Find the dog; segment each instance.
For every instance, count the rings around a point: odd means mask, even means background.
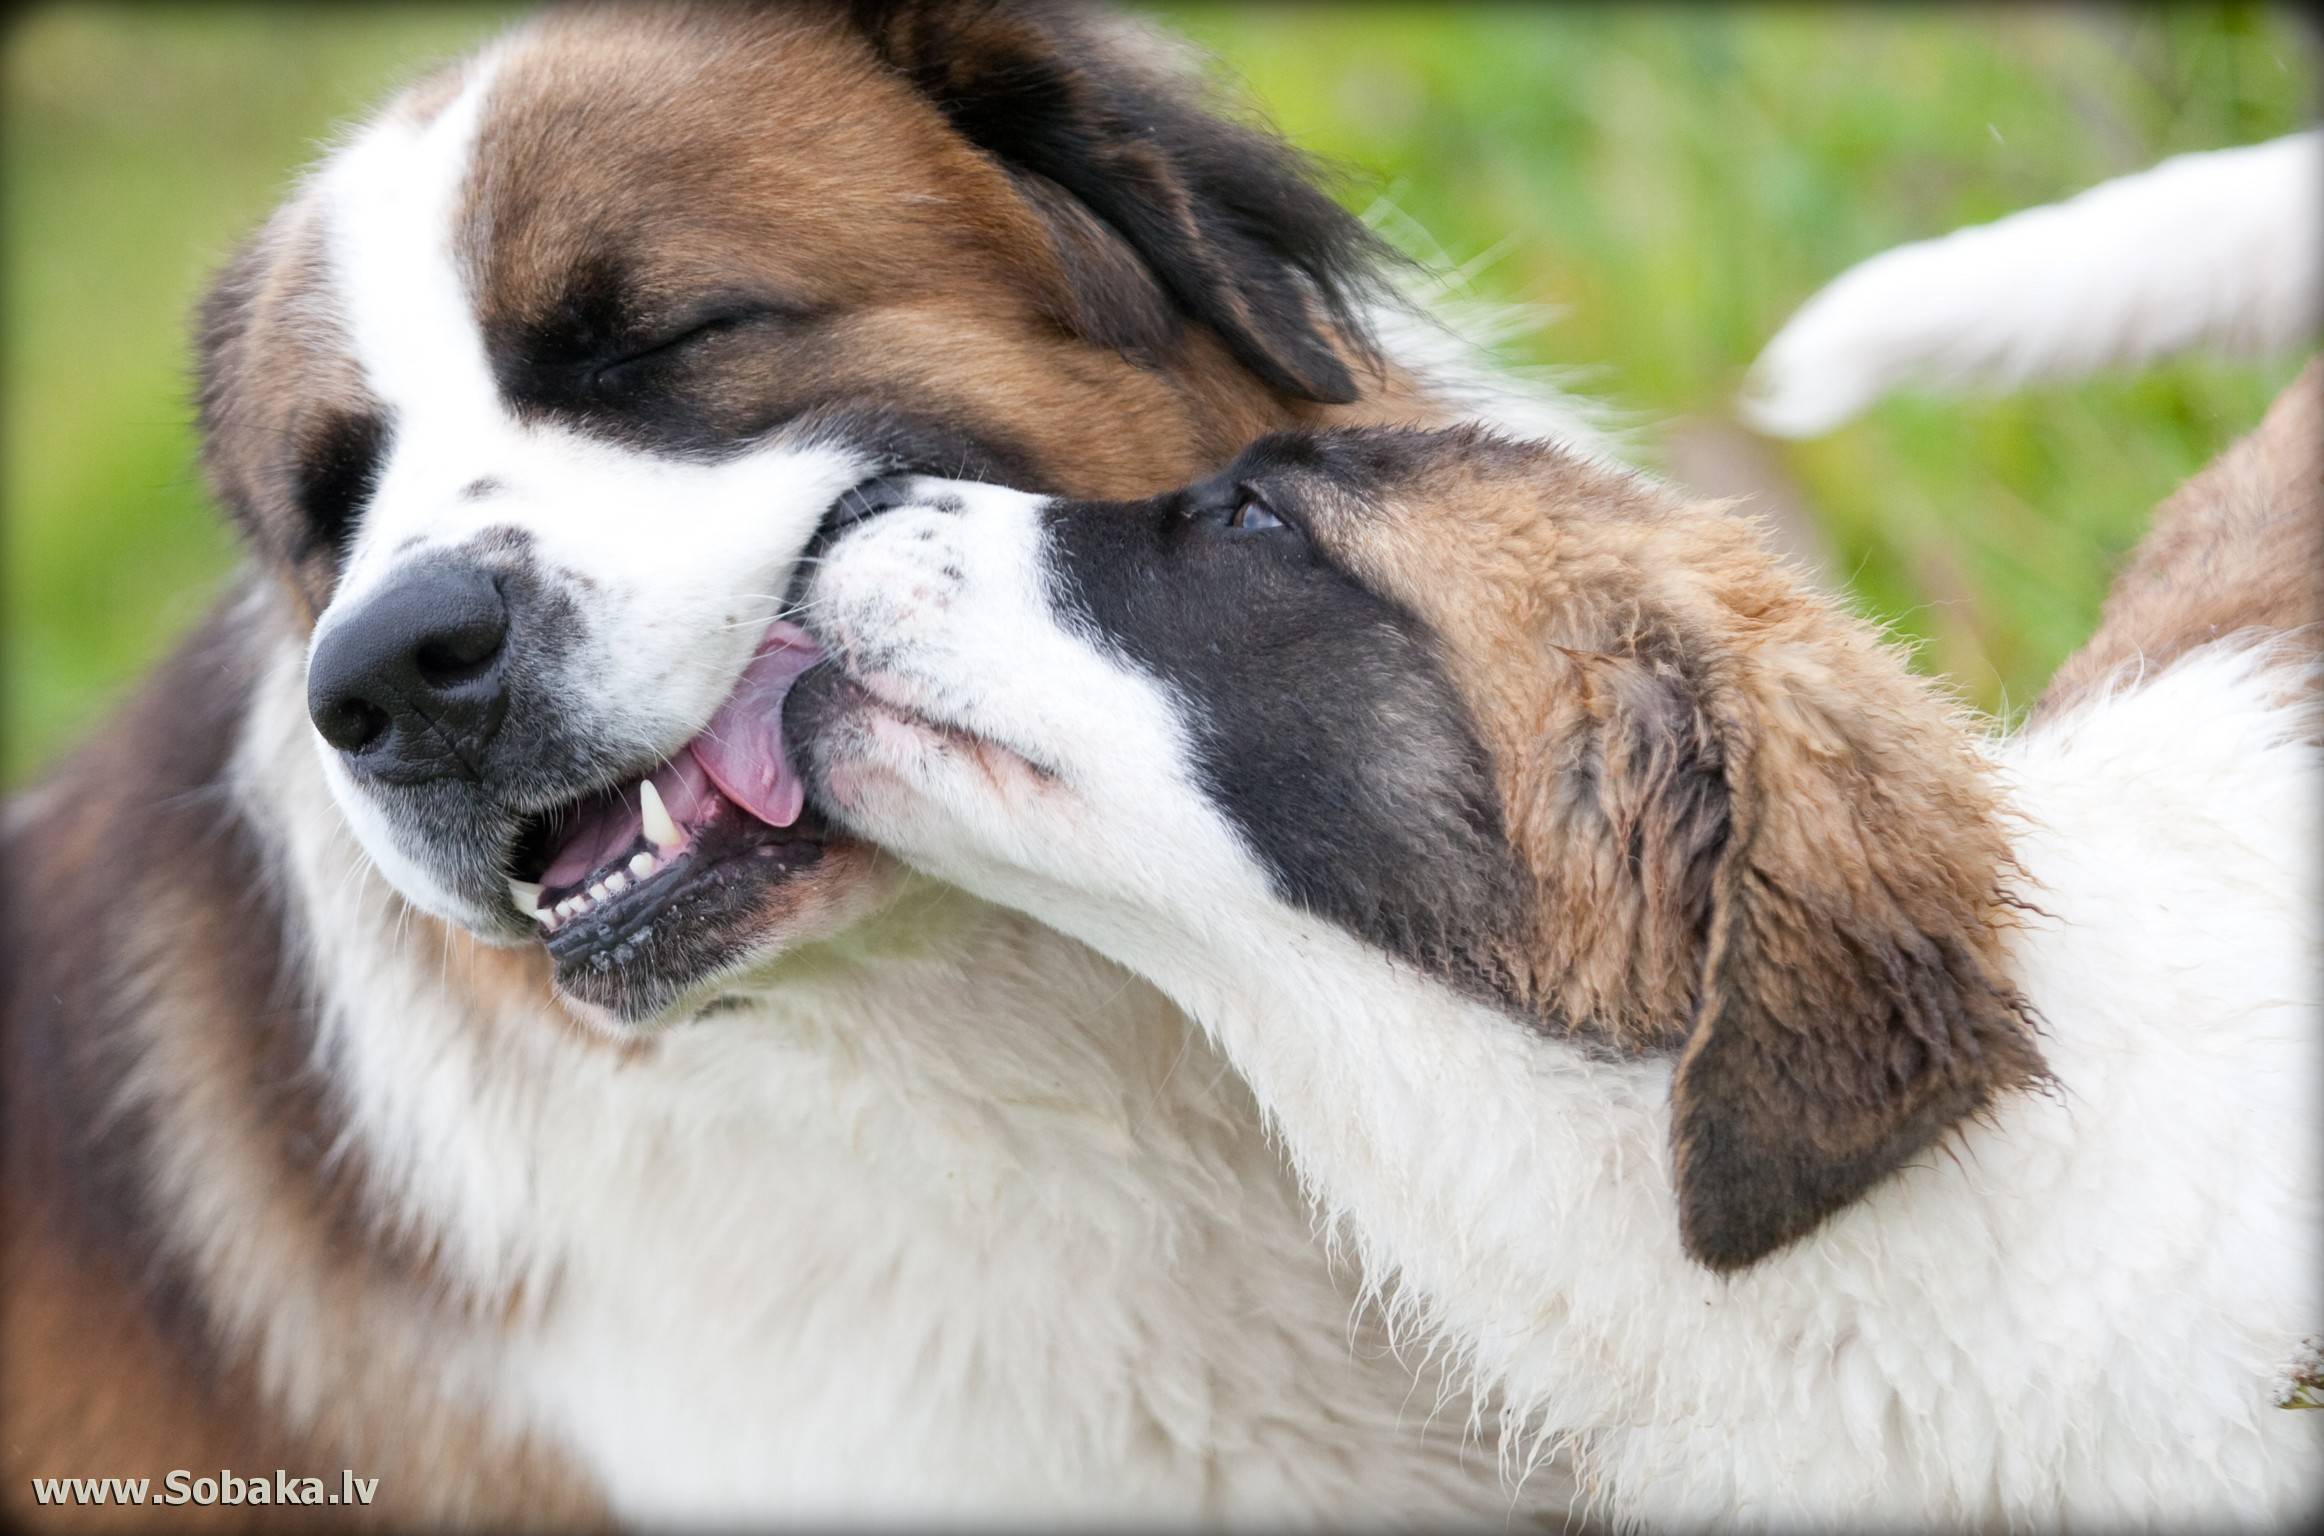
[[[2194,349],[2228,355],[2296,354],[2324,336],[2324,132],[2311,130],[2258,145],[2187,154],[2087,190],[2071,199],[1881,253],[1847,271],[1809,299],[1772,339],[1753,366],[1740,404],[1745,422],[1770,436],[1809,437],[1833,430],[1897,387],[2004,390],[2038,379],[2076,377]]]
[[[1553,429],[1566,407],[1500,380],[1394,299],[1395,262],[1278,141],[1222,115],[1147,33],[1067,6],[867,3],[555,10],[414,85],[332,151],[229,263],[200,309],[196,353],[204,465],[250,556],[227,596],[119,715],[9,809],[5,1436],[11,1518],[70,1516],[44,1478],[149,1478],[155,1506],[173,1474],[375,1479],[370,1515],[408,1526],[900,1517],[1522,1523],[1565,1502],[1551,1475],[1515,1493],[1468,1440],[1464,1400],[1391,1352],[1332,1263],[1253,1103],[1171,1003],[1072,940],[918,876],[806,810],[773,722],[809,653],[778,615],[820,528],[877,505],[904,470],[1123,499],[1193,478],[1268,429],[1472,416]]]
[[[1513,1444],[1530,1424],[1570,1451],[1593,1511],[1621,1526],[1868,1529],[2289,1523],[2324,1494],[2324,1421],[2278,1408],[2287,1365],[2313,1353],[2324,1190],[2313,1155],[2324,1032],[2317,872],[2324,545],[2324,363],[2316,363],[2250,437],[2168,502],[2090,642],[2015,736],[1994,737],[1906,664],[1903,648],[1779,564],[1752,522],[1615,469],[1480,430],[1346,429],[1272,436],[1213,478],[1123,507],[937,481],[838,536],[813,572],[805,611],[824,660],[806,672],[783,716],[815,804],[932,873],[1081,937],[1176,997],[1247,1081],[1374,1290],[1507,1401]]]

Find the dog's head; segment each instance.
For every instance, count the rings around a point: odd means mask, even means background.
[[[877,882],[872,856],[805,813],[772,718],[809,649],[779,618],[796,564],[830,510],[883,475],[911,469],[1094,495],[1135,495],[1188,477],[1310,403],[1349,399],[1364,354],[1353,305],[1375,255],[1363,230],[1310,185],[1282,145],[1204,113],[1137,41],[1066,8],[838,3],[562,10],[416,86],[329,157],[222,275],[201,314],[200,413],[212,481],[302,617],[315,736],[336,800],[371,857],[411,902],[490,939],[547,943],[567,994],[640,1022],[738,966],[842,923]]]
[[[1596,1049],[1674,1057],[1673,1124],[1682,1238],[1705,1264],[1738,1267],[1799,1236],[2007,1088],[2040,1078],[2042,1065],[2003,953],[2008,856],[1995,797],[1951,708],[1872,630],[1807,591],[1775,563],[1750,523],[1553,449],[1459,430],[1346,432],[1265,439],[1215,479],[1124,508],[961,483],[913,487],[906,507],[845,532],[813,575],[808,612],[831,657],[789,702],[817,798],[841,822],[938,872],[1096,938],[1155,924],[1179,938],[1125,959],[1207,975],[1218,951],[1325,919],[1394,959]]]

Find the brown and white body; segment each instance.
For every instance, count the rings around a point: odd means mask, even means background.
[[[830,664],[806,673],[786,712],[818,804],[922,867],[1076,933],[1181,1001],[1250,1084],[1321,1206],[1390,1306],[1509,1403],[1508,1444],[1570,1450],[1592,1508],[1657,1527],[2093,1527],[2288,1524],[2324,1495],[2324,1422],[2276,1403],[2317,1317],[2324,1184],[2314,1154],[2324,1042],[2318,888],[2318,366],[2257,433],[2173,500],[2094,644],[2022,732],[1995,737],[1907,670],[1901,649],[1781,568],[1750,523],[1557,450],[1467,431],[1286,434],[1190,489],[1120,508],[950,483],[911,487],[904,507],[841,533],[813,574],[807,613]]]
[[[1422,323],[1384,307],[1383,360],[1364,349],[1378,255],[1278,144],[1216,118],[1132,34],[1065,9],[808,5],[559,11],[420,84],[337,148],[230,265],[204,310],[199,361],[207,464],[253,555],[233,593],[115,721],[9,811],[5,1498],[20,1514],[31,1477],[356,1471],[398,1524],[959,1515],[1494,1521],[1565,1503],[1550,1479],[1516,1495],[1361,1320],[1248,1096],[1162,996],[1042,925],[913,875],[804,811],[770,721],[806,653],[776,615],[819,525],[894,471],[980,474],[1078,495],[1135,496],[1200,473],[1257,433],[1288,424],[1492,413],[1538,430],[1556,407],[1404,361]]]

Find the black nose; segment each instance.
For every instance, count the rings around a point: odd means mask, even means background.
[[[429,561],[403,573],[329,630],[309,664],[308,699],[311,718],[324,739],[365,772],[403,782],[479,776],[481,758],[504,714],[509,611],[492,572],[462,561]]]

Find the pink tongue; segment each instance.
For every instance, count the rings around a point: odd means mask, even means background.
[[[786,827],[797,821],[804,804],[804,788],[785,756],[781,724],[782,705],[797,677],[820,659],[820,650],[799,626],[778,622],[771,625],[759,651],[735,689],[700,735],[689,744],[689,750],[721,792],[752,816],[774,827]]]
[[[539,879],[550,890],[577,885],[593,872],[627,854],[643,834],[641,798],[635,783],[599,794],[576,808],[565,830],[563,848]],[[702,766],[692,756],[682,753],[649,775],[670,815],[682,831],[689,831],[712,816],[720,792],[712,787]]]

